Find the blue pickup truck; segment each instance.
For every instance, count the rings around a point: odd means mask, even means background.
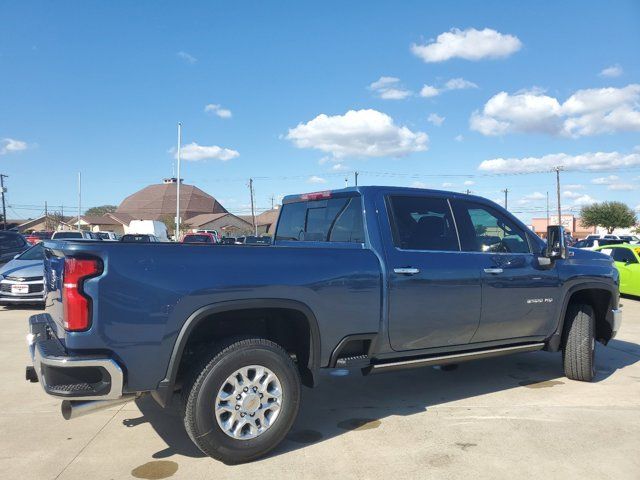
[[[314,386],[329,369],[353,369],[366,375],[407,368],[448,364],[533,350],[561,351],[567,378],[591,382],[595,373],[595,341],[606,344],[620,328],[618,274],[610,257],[595,252],[565,248],[562,227],[549,227],[547,244],[501,206],[480,197],[440,191],[389,187],[359,187],[285,197],[272,246],[201,245],[161,243],[152,244],[58,241],[45,241],[46,311],[30,318],[28,341],[34,365],[27,367],[27,379],[40,382],[46,393],[62,399],[62,414],[68,419],[149,394],[163,407],[179,396],[187,434],[204,453],[227,463],[247,462],[265,454],[283,440],[297,416],[302,385]]]

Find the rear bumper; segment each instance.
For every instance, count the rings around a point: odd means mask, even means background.
[[[85,355],[81,356],[69,355],[57,338],[53,335],[49,326],[46,314],[40,314],[29,317],[29,332],[27,340],[35,373],[45,392],[50,395],[61,399],[84,400],[112,400],[122,397],[124,378],[123,371],[119,364],[112,358],[96,355]]]

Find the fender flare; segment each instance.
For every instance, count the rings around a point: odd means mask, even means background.
[[[571,297],[578,292],[588,290],[603,290],[608,291],[611,295],[611,300],[615,299],[617,295],[617,287],[613,286],[609,283],[601,281],[588,281],[590,282],[579,283],[569,288],[565,293],[563,299],[563,303],[559,313],[559,316],[556,330],[547,341],[546,350],[554,352],[560,350],[562,339],[562,335],[566,313]],[[608,308],[612,307],[611,302]]]
[[[225,301],[207,305],[201,307],[191,314],[183,324],[173,346],[165,378],[159,382],[157,390],[151,393],[154,399],[163,407],[167,406],[172,397],[180,364],[185,347],[191,334],[200,323],[209,316],[220,313],[241,310],[261,308],[278,308],[294,310],[300,312],[306,318],[310,333],[310,353],[307,367],[311,374],[312,383],[320,366],[320,354],[321,350],[319,326],[316,317],[311,309],[305,304],[295,300],[263,298],[248,299]]]

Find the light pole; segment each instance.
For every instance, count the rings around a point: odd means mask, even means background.
[[[179,242],[180,222],[180,188],[181,180],[180,176],[181,164],[181,129],[182,125],[181,122],[178,122],[177,129],[178,133],[177,144],[177,173],[176,196],[176,218],[175,225],[176,223],[175,237],[174,241]]]

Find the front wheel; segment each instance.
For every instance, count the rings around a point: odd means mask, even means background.
[[[565,338],[563,350],[563,362],[565,374],[569,379],[588,382],[592,381],[595,376],[595,317],[593,309],[590,305],[584,304],[570,305],[565,322]]]
[[[300,399],[300,380],[297,368],[287,353],[278,345],[265,339],[253,338],[230,342],[221,347],[192,373],[192,377],[183,390],[184,412],[184,425],[191,439],[205,454],[229,464],[247,462],[261,457],[277,446],[289,432],[297,415]]]

